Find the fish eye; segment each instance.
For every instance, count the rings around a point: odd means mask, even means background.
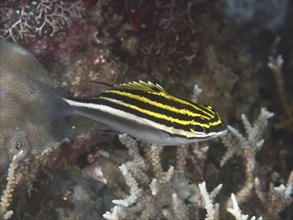
[[[199,125],[194,125],[189,129],[193,132],[205,132],[205,128]]]
[[[22,144],[21,143],[17,143],[15,147],[18,151],[22,146]]]
[[[205,128],[199,125],[197,125],[196,126],[195,125],[196,131],[201,132],[205,132]]]

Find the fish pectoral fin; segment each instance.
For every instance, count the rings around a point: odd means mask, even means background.
[[[112,134],[120,134],[122,133],[114,129],[110,126],[106,124],[99,122],[96,121],[98,131],[101,133]]]
[[[100,129],[99,132],[109,134],[117,134],[117,135],[122,133],[109,127],[108,129]]]

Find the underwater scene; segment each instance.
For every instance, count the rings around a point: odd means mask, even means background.
[[[0,215],[0,219],[21,220],[162,220],[293,220],[293,40],[293,3],[288,0],[38,0],[15,1],[7,0],[0,3]]]

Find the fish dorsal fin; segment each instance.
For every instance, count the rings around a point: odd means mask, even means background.
[[[95,81],[83,81],[85,82],[81,82],[79,86],[79,89],[84,96],[87,97],[96,97],[100,95],[102,93],[110,89],[113,89],[114,87],[113,85],[101,82]]]
[[[150,82],[151,81],[145,82],[140,80],[139,82],[134,81],[129,83],[122,83],[124,84],[115,85],[115,88],[120,89],[125,89],[138,90],[154,92],[159,93],[157,92],[167,93],[163,87],[156,83],[157,84]]]

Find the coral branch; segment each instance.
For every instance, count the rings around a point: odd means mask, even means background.
[[[235,218],[237,220],[246,220],[250,217],[248,215],[244,215],[239,207],[238,203],[236,199],[236,197],[234,193],[232,193],[231,196],[232,204],[232,208],[227,208],[227,211],[232,214]],[[254,216],[250,218],[252,219],[250,220],[254,220],[257,218]],[[261,220],[264,218],[260,217],[256,220]]]
[[[130,188],[130,196],[123,200],[113,200],[113,203],[117,205],[121,205],[122,206],[127,207],[131,205],[137,201],[138,197],[140,197],[142,192],[142,191],[138,186],[138,184],[132,175],[130,174],[125,165],[122,165],[118,168],[121,170],[122,174],[125,178],[127,184]]]
[[[200,190],[204,204],[204,206],[207,212],[205,220],[215,220],[219,219],[219,205],[218,203],[214,203],[214,201],[213,201],[215,197],[218,193],[222,187],[222,184],[218,185],[213,191],[213,192],[209,194],[207,191],[205,182],[203,182],[198,185]]]
[[[4,216],[3,217],[4,219],[8,219],[12,216],[13,212],[12,210],[8,211],[8,209],[10,205],[12,200],[13,192],[17,183],[18,183],[18,180],[15,175],[15,171],[18,165],[18,161],[22,159],[24,156],[23,154],[25,153],[22,149],[18,154],[14,155],[9,167],[8,172],[7,182],[6,189],[5,189],[1,198],[0,208],[1,210],[0,214]]]
[[[288,205],[293,201],[292,195],[293,189],[292,191],[293,185],[293,172],[292,170],[288,178],[286,186],[282,184],[278,186],[277,187],[272,184],[274,183],[270,183],[268,192],[263,191],[263,190],[260,185],[259,179],[255,177],[254,186],[255,184],[256,193],[258,197],[266,208],[266,216],[267,218],[278,219],[278,216],[281,211]]]
[[[116,204],[115,208],[110,212],[105,212],[104,217],[108,219],[162,219],[164,218],[177,220],[188,219],[188,214],[191,207],[195,210],[198,209],[198,190],[194,188],[195,184],[189,184],[185,175],[187,152],[186,146],[179,146],[177,150],[176,159],[176,166],[170,165],[168,169],[165,172],[162,165],[161,160],[162,147],[155,145],[139,144],[136,140],[125,134],[119,136],[121,142],[125,144],[132,159],[119,167],[125,179],[126,183],[129,187],[130,195],[124,199],[113,200],[112,202]],[[139,146],[144,152],[146,157],[141,156],[141,151],[139,151]],[[187,206],[185,201],[189,200],[189,206]],[[211,193],[212,198],[217,193]]]
[[[227,148],[228,149],[221,162],[222,167],[226,162],[229,159],[235,154],[242,156],[244,160],[246,179],[244,185],[241,190],[238,191],[237,194],[238,201],[242,202],[246,200],[251,196],[252,190],[254,183],[255,173],[255,159],[256,153],[260,150],[263,145],[264,141],[262,138],[262,136],[270,118],[273,117],[274,114],[268,111],[263,107],[257,120],[252,124],[248,121],[247,117],[243,114],[241,115],[241,119],[245,129],[247,136],[245,137],[236,129],[229,125],[228,128],[231,133],[230,137],[223,137],[222,141]]]
[[[184,180],[185,174],[184,176],[185,170],[187,154],[187,151],[185,146],[179,146],[177,149],[176,167],[178,176],[178,178],[182,180],[183,181],[187,181],[185,180]]]
[[[288,128],[289,131],[292,131],[293,119],[293,104],[292,100],[288,100],[286,99],[286,95],[283,76],[282,73],[282,66],[284,62],[284,61],[281,55],[279,55],[275,58],[271,57],[269,57],[268,67],[272,70],[276,87],[278,98],[283,110],[285,117],[280,117],[280,121],[277,127],[278,128]]]

